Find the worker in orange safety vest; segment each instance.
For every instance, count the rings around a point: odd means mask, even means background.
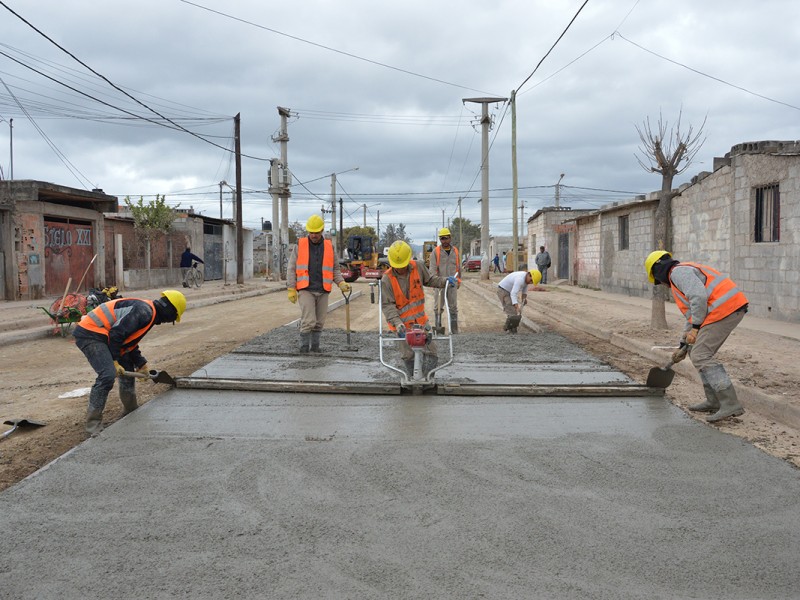
[[[327,314],[329,295],[335,283],[344,294],[351,292],[351,287],[342,277],[334,246],[331,240],[323,238],[324,222],[322,216],[314,214],[308,219],[306,225],[307,237],[299,238],[297,244],[292,250],[287,269],[288,300],[293,303],[299,302],[301,311],[300,324],[300,353],[320,353],[320,338]]]
[[[445,277],[432,276],[422,261],[411,260],[412,250],[408,243],[396,240],[389,248],[388,256],[390,267],[384,274],[381,280],[381,288],[382,312],[387,321],[389,330],[397,333],[399,337],[405,337],[406,330],[414,325],[420,325],[429,332],[431,331],[424,305],[425,300],[423,286],[438,288],[444,288],[448,283],[454,287],[458,284],[455,276]],[[427,373],[438,364],[437,347],[430,337],[424,349],[423,371]],[[414,365],[413,352],[408,344],[404,341],[400,343],[401,357],[409,374],[412,375]]]
[[[716,357],[716,353],[743,318],[748,308],[748,300],[744,294],[730,278],[711,267],[697,263],[676,261],[668,251],[659,250],[649,254],[645,261],[645,270],[651,284],[670,286],[676,304],[687,320],[681,340],[680,348],[673,353],[673,362],[679,362],[688,354],[700,376],[706,398],[704,402],[689,406],[689,410],[713,413],[705,419],[710,422],[716,422],[726,418],[738,416],[744,413],[732,383],[724,367]]]
[[[458,333],[458,319],[457,290],[461,285],[460,270],[460,254],[457,248],[451,245],[451,233],[449,228],[441,228],[438,233],[440,245],[436,247],[430,260],[430,275],[441,277],[455,276],[458,284],[447,288],[446,293],[447,304],[449,311],[451,333]],[[445,289],[435,291],[435,326],[440,334],[445,332],[442,323],[442,316],[445,306]]]

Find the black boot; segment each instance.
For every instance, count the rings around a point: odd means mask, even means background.
[[[311,331],[311,342],[310,351],[313,353],[321,353],[320,346],[320,341],[321,331]]]
[[[300,333],[300,344],[299,351],[302,355],[309,352],[310,333]]]

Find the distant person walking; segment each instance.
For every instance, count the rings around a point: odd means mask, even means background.
[[[541,273],[535,269],[528,271],[515,271],[504,277],[498,285],[497,294],[507,318],[503,330],[515,335],[522,318],[522,308],[527,302],[527,287],[532,284],[537,285],[541,279]]]
[[[299,302],[301,311],[300,324],[300,353],[320,353],[320,338],[327,314],[329,295],[335,283],[343,293],[348,293],[352,287],[343,279],[332,241],[324,238],[324,219],[316,214],[310,217],[306,224],[307,237],[299,238],[290,255],[287,270],[287,289],[289,301],[293,303]]]
[[[493,260],[494,270],[494,272],[500,272],[500,261],[499,254],[496,254]]]
[[[650,253],[645,262],[646,275],[651,284],[669,286],[676,304],[686,319],[681,347],[672,355],[675,362],[682,360],[688,354],[694,366],[698,370],[707,401],[687,407],[692,411],[713,413],[705,419],[711,423],[743,414],[744,409],[738,400],[736,392],[724,367],[715,356],[720,348],[744,317],[748,307],[748,300],[731,279],[713,268],[697,263],[683,262],[673,259],[670,253],[662,250]]]
[[[181,256],[180,264],[182,280],[182,285],[186,288],[190,286],[187,280],[187,276],[192,266],[193,261],[199,262],[200,264],[204,264],[204,261],[199,257],[192,253],[190,248],[188,245]]]
[[[547,284],[547,272],[551,265],[551,258],[548,252],[546,251],[544,246],[539,246],[539,252],[535,257],[535,264],[541,275],[541,284]]]

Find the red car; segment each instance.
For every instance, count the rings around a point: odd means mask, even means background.
[[[481,256],[477,255],[472,255],[474,256],[469,256],[465,262],[465,267],[466,271],[470,272],[475,271],[481,271]]]

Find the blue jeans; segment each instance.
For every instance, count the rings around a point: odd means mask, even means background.
[[[76,345],[83,353],[97,374],[96,380],[90,391],[88,406],[90,411],[102,411],[105,406],[109,392],[112,390],[117,376],[114,362],[107,344],[100,340],[75,337]],[[135,404],[135,379],[121,376],[119,390],[120,396],[127,411],[131,398]],[[134,365],[123,356],[118,362],[127,370],[134,370]]]

